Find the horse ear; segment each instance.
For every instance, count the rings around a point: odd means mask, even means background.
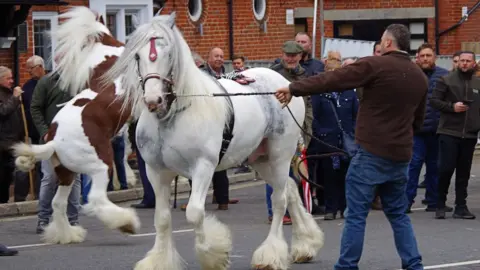
[[[169,16],[168,20],[167,21],[167,22],[171,29],[172,28],[175,26],[176,15],[176,13],[174,10]]]
[[[98,21],[104,25],[105,25],[105,23],[102,15],[100,15],[98,19]]]

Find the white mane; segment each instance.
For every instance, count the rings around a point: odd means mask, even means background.
[[[147,44],[152,36],[159,35],[166,39],[171,48],[171,60],[158,58],[157,62],[159,66],[168,64],[172,69],[173,91],[179,96],[173,103],[170,112],[177,108],[188,107],[188,111],[194,123],[201,119],[211,121],[224,121],[229,114],[232,108],[225,102],[223,98],[205,97],[198,96],[194,97],[180,97],[183,95],[194,95],[209,94],[221,91],[217,83],[212,78],[197,67],[192,57],[190,49],[179,30],[176,26],[170,27],[174,23],[169,21],[173,15],[162,15],[154,17],[151,22],[142,25],[132,34],[125,46],[125,50],[110,70],[108,70],[101,80],[110,81],[123,75],[122,86],[125,90],[122,95],[117,96],[118,99],[123,99],[123,108],[126,109],[129,103],[133,105],[133,113],[136,119],[145,107],[143,100],[143,91],[139,82],[137,63],[134,56]]]
[[[97,21],[97,15],[87,7],[79,6],[69,9],[69,11],[58,16],[59,20],[66,19],[56,30],[52,32],[52,36],[56,42],[55,56],[56,58],[56,67],[54,71],[60,75],[59,84],[61,90],[68,91],[73,96],[84,90],[90,78],[93,69],[88,61],[86,60],[93,50],[99,37],[103,34],[110,34],[109,30],[102,23]]]

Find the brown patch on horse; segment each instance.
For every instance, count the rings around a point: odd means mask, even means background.
[[[104,45],[114,47],[121,47],[125,45],[125,44],[117,40],[113,37],[107,34],[102,34],[99,39],[98,41]]]
[[[118,228],[122,233],[131,234],[135,234],[135,230],[132,224],[128,224],[124,225]]]
[[[79,98],[81,99],[77,99],[73,104],[75,106],[82,107],[86,105],[87,103],[91,101],[91,99],[85,98]]]
[[[75,173],[69,170],[62,165],[60,165],[54,168],[56,174],[58,178],[59,184],[61,186],[67,186],[71,185],[74,180],[75,176]]]
[[[58,129],[58,123],[56,122],[52,122],[49,127],[47,134],[47,138],[46,142],[52,141],[51,140],[55,137],[57,129]]]
[[[98,65],[94,70],[89,83],[90,89],[98,94],[95,98],[86,104],[82,114],[82,124],[85,134],[94,148],[99,158],[108,166],[109,174],[112,170],[113,160],[113,152],[111,140],[123,126],[129,118],[131,107],[127,108],[123,113],[121,111],[122,101],[116,99],[115,88],[115,84],[111,82],[107,84],[103,83],[101,77],[104,73],[110,69],[117,59],[117,56],[108,56],[105,61]]]

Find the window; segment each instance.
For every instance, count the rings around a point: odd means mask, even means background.
[[[410,48],[410,50],[412,54],[416,52],[420,45],[421,45],[426,42],[427,38],[426,31],[426,23],[424,22],[412,22],[407,25],[408,26],[411,33]]]
[[[188,14],[190,18],[193,22],[195,22],[199,21],[203,12],[202,0],[188,0]]]
[[[153,0],[97,0],[95,1],[90,1],[90,8],[96,11],[104,16],[106,25],[114,37],[118,40],[122,42],[128,41],[128,36],[135,31],[136,27],[140,24],[150,22],[153,16]]]
[[[32,12],[33,24],[33,54],[40,56],[44,59],[45,63],[45,69],[51,71],[54,67],[54,61],[52,61],[52,57],[55,46],[51,37],[48,33],[55,30],[58,25],[58,22],[56,18],[57,14],[56,12]]]
[[[266,0],[252,0],[253,10],[255,18],[259,21],[261,21],[265,18],[266,10]]]

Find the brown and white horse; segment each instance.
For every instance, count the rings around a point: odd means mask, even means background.
[[[105,83],[99,79],[113,65],[124,50],[124,44],[112,37],[102,18],[86,7],[75,7],[60,15],[59,19],[63,21],[56,31],[52,33],[57,45],[55,53],[57,65],[55,70],[59,76],[59,87],[64,91],[68,91],[73,97],[69,102],[65,103],[53,120],[48,132],[46,145],[30,145],[22,143],[15,145],[13,149],[17,157],[16,164],[19,169],[26,171],[30,170],[38,160],[49,160],[54,168],[59,180],[59,187],[52,202],[53,212],[53,220],[45,229],[44,238],[46,242],[63,244],[83,241],[87,231],[79,226],[70,226],[66,215],[67,201],[76,173],[88,174],[92,179],[92,185],[88,197],[89,203],[83,207],[84,213],[97,216],[107,227],[127,233],[134,233],[141,225],[135,210],[118,207],[109,200],[106,193],[109,177],[113,167],[113,154],[111,139],[116,135],[125,133],[130,110],[121,110],[123,104],[115,98],[122,90],[119,81]]]

